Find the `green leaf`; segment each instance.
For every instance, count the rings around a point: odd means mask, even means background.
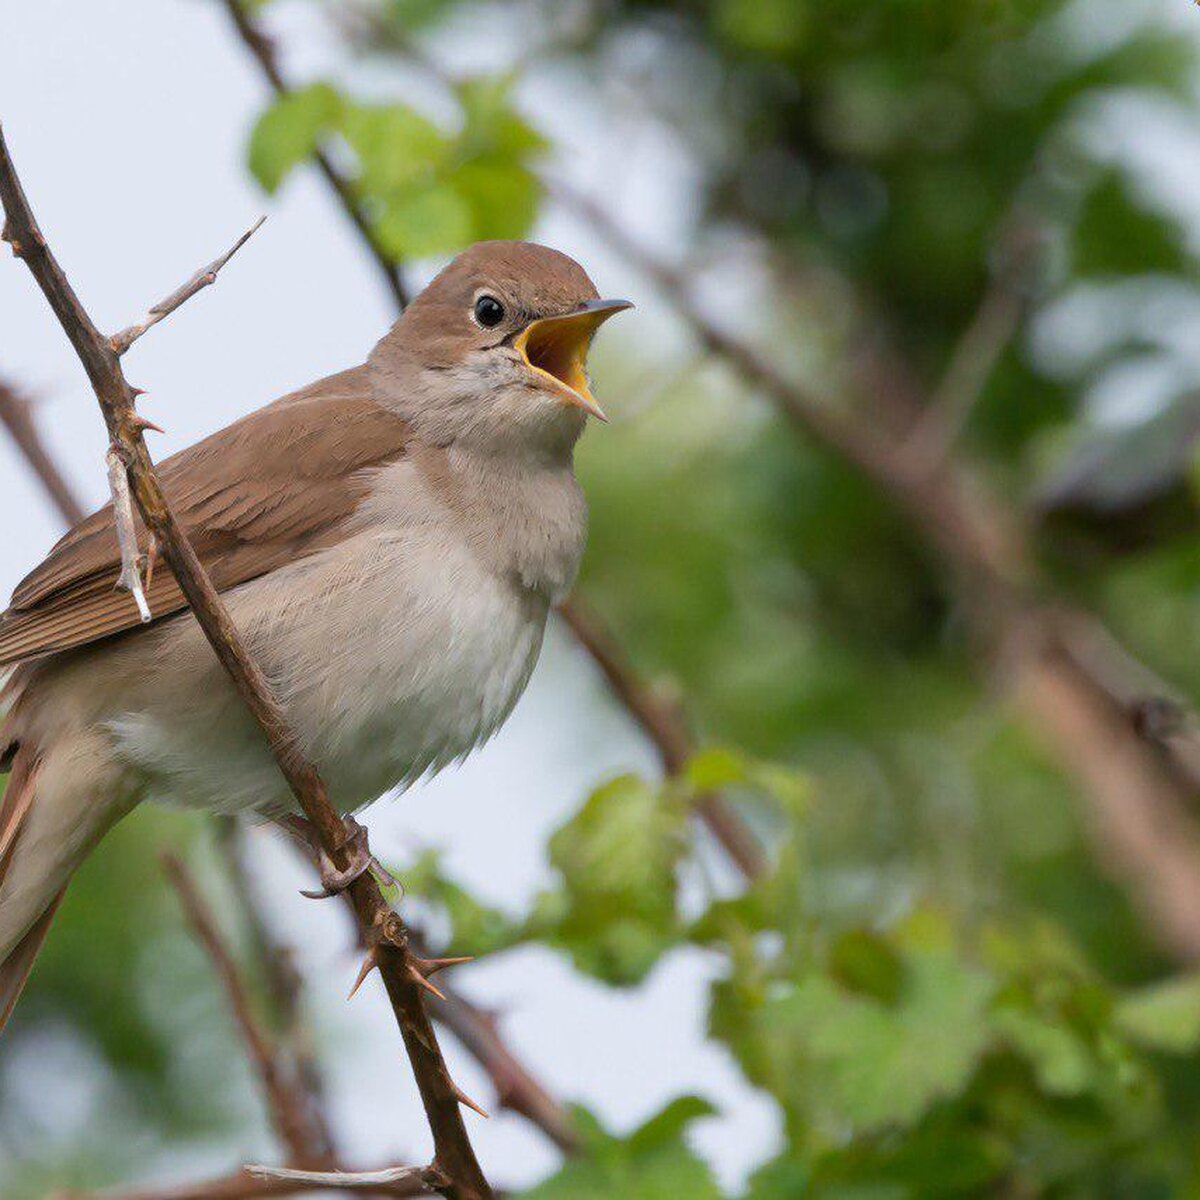
[[[893,1122],[913,1122],[937,1100],[958,1094],[965,1088],[988,1043],[987,1004],[993,990],[992,980],[943,951],[910,952],[905,963],[906,984],[892,1005],[848,992],[819,971],[768,991],[761,1004],[747,1006],[728,982],[714,988],[713,1032],[729,1041],[751,1080],[775,1094],[796,1119],[830,1131],[847,1128],[867,1130]]]
[[[678,865],[687,845],[687,809],[668,787],[655,786],[629,774],[598,788],[575,817],[552,836],[549,847],[551,862],[561,876],[560,921],[550,935],[554,942],[571,952],[579,968],[615,984],[637,983],[682,933],[675,909]],[[550,901],[542,900],[542,912],[550,911]]]
[[[525,1200],[667,1200],[719,1200],[721,1194],[707,1166],[686,1145],[681,1137],[690,1122],[713,1113],[710,1104],[695,1096],[685,1096],[675,1100],[623,1140],[604,1134],[592,1116],[583,1110],[575,1110],[576,1125],[583,1130],[587,1156],[568,1162],[559,1172],[523,1195]]]
[[[440,858],[436,851],[425,851],[414,862],[394,872],[403,882],[405,894],[424,899],[441,908],[451,927],[445,951],[455,956],[465,955],[479,957],[500,952],[520,943],[526,936],[524,923],[511,920],[500,910],[482,903],[456,882],[443,873]]]
[[[460,152],[465,156],[485,157],[516,162],[548,148],[549,142],[517,113],[510,100],[514,77],[501,75],[479,77],[461,82],[456,89],[462,109],[464,122],[459,138]]]
[[[851,990],[891,1005],[898,1001],[905,981],[905,970],[903,961],[886,939],[874,932],[860,929],[848,931],[834,941],[830,954],[830,972],[834,979]]]
[[[695,1120],[716,1115],[718,1110],[707,1100],[695,1095],[686,1095],[677,1098],[668,1104],[663,1110],[647,1121],[630,1135],[629,1142],[630,1152],[635,1155],[646,1154],[680,1138],[685,1129]]]
[[[360,166],[358,185],[365,194],[386,200],[395,193],[408,190],[413,181],[432,178],[431,173],[443,160],[449,142],[437,126],[408,106],[398,104],[386,105],[348,105],[341,116],[340,129],[356,155]]]
[[[466,201],[448,184],[419,184],[389,196],[375,221],[376,233],[385,251],[394,258],[418,258],[451,252],[471,241],[472,217]]]
[[[342,110],[342,99],[331,85],[319,82],[279,98],[261,114],[252,131],[248,149],[249,168],[264,189],[273,194],[293,167],[307,158],[317,149],[321,139],[336,123]]]
[[[1175,1054],[1190,1054],[1200,1048],[1200,975],[1190,975],[1180,979],[1168,981],[1132,994],[1118,1003],[1116,1011],[1116,1023],[1133,1039],[1152,1049]]]
[[[519,164],[493,164],[486,162],[472,162],[459,167],[452,174],[452,184],[467,203],[472,213],[472,236],[475,240],[523,238],[528,234],[536,218],[541,194],[541,185],[534,175]]]

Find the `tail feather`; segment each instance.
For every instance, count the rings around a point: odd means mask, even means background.
[[[56,895],[47,909],[26,933],[0,965],[0,1035],[4,1029],[28,979],[59,905],[66,891],[65,885]]]
[[[40,760],[32,753],[19,748],[13,759],[7,786],[0,800],[0,887],[2,887],[22,829],[33,803]],[[51,900],[48,906],[0,963],[0,1032],[2,1032],[25,985],[65,890],[64,886]]]

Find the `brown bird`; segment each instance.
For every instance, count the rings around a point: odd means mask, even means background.
[[[499,729],[520,696],[537,661],[549,609],[573,584],[586,537],[586,505],[573,473],[573,451],[589,414],[603,419],[584,370],[595,329],[628,302],[601,300],[583,268],[562,253],[530,243],[480,243],[460,255],[425,289],[362,364],[285,396],[161,464],[161,483],[246,641],[273,684],[306,753],[320,768],[335,802],[346,813],[465,756]],[[11,772],[0,806],[0,1029],[7,1021],[73,871],[113,824],[144,799],[276,818],[292,811],[292,799],[254,724],[219,666],[168,570],[156,572],[146,592],[154,622],[145,626],[130,595],[113,590],[120,566],[111,505],[73,528],[16,590],[0,622],[0,672],[9,671],[0,736],[0,769]]]

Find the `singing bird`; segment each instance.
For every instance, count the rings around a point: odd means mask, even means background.
[[[462,758],[498,730],[523,692],[538,657],[549,610],[573,584],[586,538],[586,504],[573,472],[573,451],[589,415],[604,419],[585,375],[586,356],[597,327],[629,302],[601,299],[584,269],[563,253],[531,243],[493,240],[468,248],[432,281],[360,365],[316,382],[257,411],[161,464],[160,480],[180,520],[339,808],[349,814],[384,793]],[[154,621],[144,626],[131,596],[113,589],[121,566],[110,505],[73,528],[16,590],[0,621],[0,672],[9,671],[0,736],[0,769],[10,772],[0,807],[0,1029],[10,1015],[72,873],[114,822],[145,800],[279,818],[294,804],[261,736],[207,644],[169,570],[156,571],[146,594]]]

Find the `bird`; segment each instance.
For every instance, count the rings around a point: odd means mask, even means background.
[[[487,241],[464,249],[417,296],[362,364],[319,380],[244,417],[159,465],[163,489],[246,643],[280,699],[302,751],[320,769],[333,802],[348,817],[373,800],[461,759],[497,732],[518,701],[537,662],[550,609],[572,588],[585,546],[588,508],[574,472],[574,450],[589,418],[606,419],[590,387],[585,360],[598,327],[631,303],[601,298],[583,266],[557,250],[527,241]],[[129,594],[115,589],[121,565],[111,504],[73,527],[16,589],[0,621],[0,772],[9,774],[0,805],[0,1031],[7,1023],[73,873],[111,827],[143,801],[279,820],[296,819],[294,802],[261,734],[217,662],[169,569],[152,572],[144,592],[152,620],[145,624]]]

